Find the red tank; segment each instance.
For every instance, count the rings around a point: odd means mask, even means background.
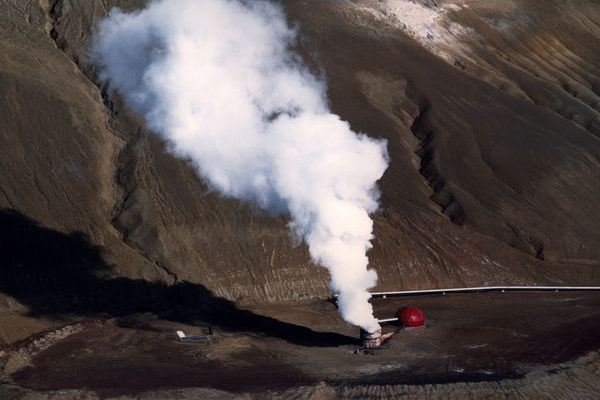
[[[419,308],[415,307],[404,307],[397,311],[397,316],[399,320],[400,325],[404,327],[420,327],[425,325],[425,316],[423,312]]]

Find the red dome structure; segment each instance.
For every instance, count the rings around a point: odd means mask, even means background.
[[[404,307],[397,311],[397,316],[399,320],[400,325],[404,327],[421,327],[425,325],[425,316],[423,312],[417,307]]]

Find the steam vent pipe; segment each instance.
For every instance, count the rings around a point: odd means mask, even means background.
[[[372,348],[379,347],[382,343],[382,333],[381,328],[372,333],[370,333],[365,330],[361,328],[360,333],[360,337],[363,347]]]

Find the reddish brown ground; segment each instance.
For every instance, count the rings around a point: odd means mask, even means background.
[[[183,343],[176,340],[175,330],[181,328],[189,334],[200,333],[200,327],[140,316],[90,327],[61,341],[33,357],[33,365],[15,373],[12,377],[19,385],[39,390],[68,389],[91,389],[104,396],[168,388],[207,387],[232,391],[259,392],[312,384],[320,381],[348,386],[368,384],[433,383],[460,381],[498,380],[522,375],[535,365],[550,365],[569,360],[600,347],[600,293],[497,293],[460,294],[380,299],[373,300],[377,316],[389,317],[402,305],[418,305],[427,315],[427,328],[398,332],[380,349],[355,355],[352,339],[359,332],[340,321],[332,304],[316,303],[276,310],[282,319],[297,323],[313,310],[323,317],[310,327],[317,331],[328,331],[340,334],[326,343],[318,343],[319,333],[312,332],[304,337],[274,337],[267,334],[246,333],[244,325],[235,331],[214,327],[214,339],[209,343]]]

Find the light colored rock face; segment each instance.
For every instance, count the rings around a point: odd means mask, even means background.
[[[297,46],[310,65],[325,74],[332,109],[359,131],[388,140],[392,164],[381,181],[382,210],[375,214],[375,241],[370,257],[379,277],[378,290],[468,285],[542,283],[590,284],[598,279],[600,204],[598,125],[599,58],[598,5],[593,1],[387,1],[283,1],[283,6],[303,37]],[[89,244],[100,247],[104,275],[170,283],[185,280],[203,285],[217,295],[247,303],[293,301],[329,295],[327,271],[310,264],[306,246],[291,243],[286,217],[272,218],[249,206],[208,191],[187,163],[170,155],[161,141],[113,95],[95,86],[93,73],[85,61],[85,45],[94,25],[115,4],[129,11],[146,3],[118,1],[96,2],[65,0],[56,3],[5,1],[1,10],[0,123],[0,207],[17,210],[43,227],[67,234],[80,230],[89,236]],[[49,293],[78,283],[57,279],[39,293]],[[13,296],[0,304],[27,303],[24,297],[3,287],[0,291]],[[15,268],[11,279],[22,278]]]
[[[388,0],[382,10],[387,17],[390,23],[416,40],[424,47],[437,54],[449,56],[448,51],[460,52],[462,46],[460,38],[466,36],[473,32],[470,28],[453,22],[447,14],[461,9],[464,2],[450,3],[443,3],[439,6],[432,2],[422,2],[406,0]]]
[[[389,0],[384,2],[364,2],[362,9],[371,13],[379,20],[409,35],[424,48],[468,73],[486,81],[501,90],[534,103],[546,106],[554,102],[550,99],[542,100],[511,69],[527,75],[527,80],[550,82],[561,87],[551,97],[558,97],[562,88],[575,98],[568,102],[569,114],[555,106],[551,109],[596,135],[600,132],[600,121],[597,114],[599,101],[597,87],[597,62],[595,38],[600,34],[600,27],[589,17],[600,12],[598,4],[587,1],[551,1],[543,4],[529,0],[490,1],[468,0],[421,1],[415,0]]]

